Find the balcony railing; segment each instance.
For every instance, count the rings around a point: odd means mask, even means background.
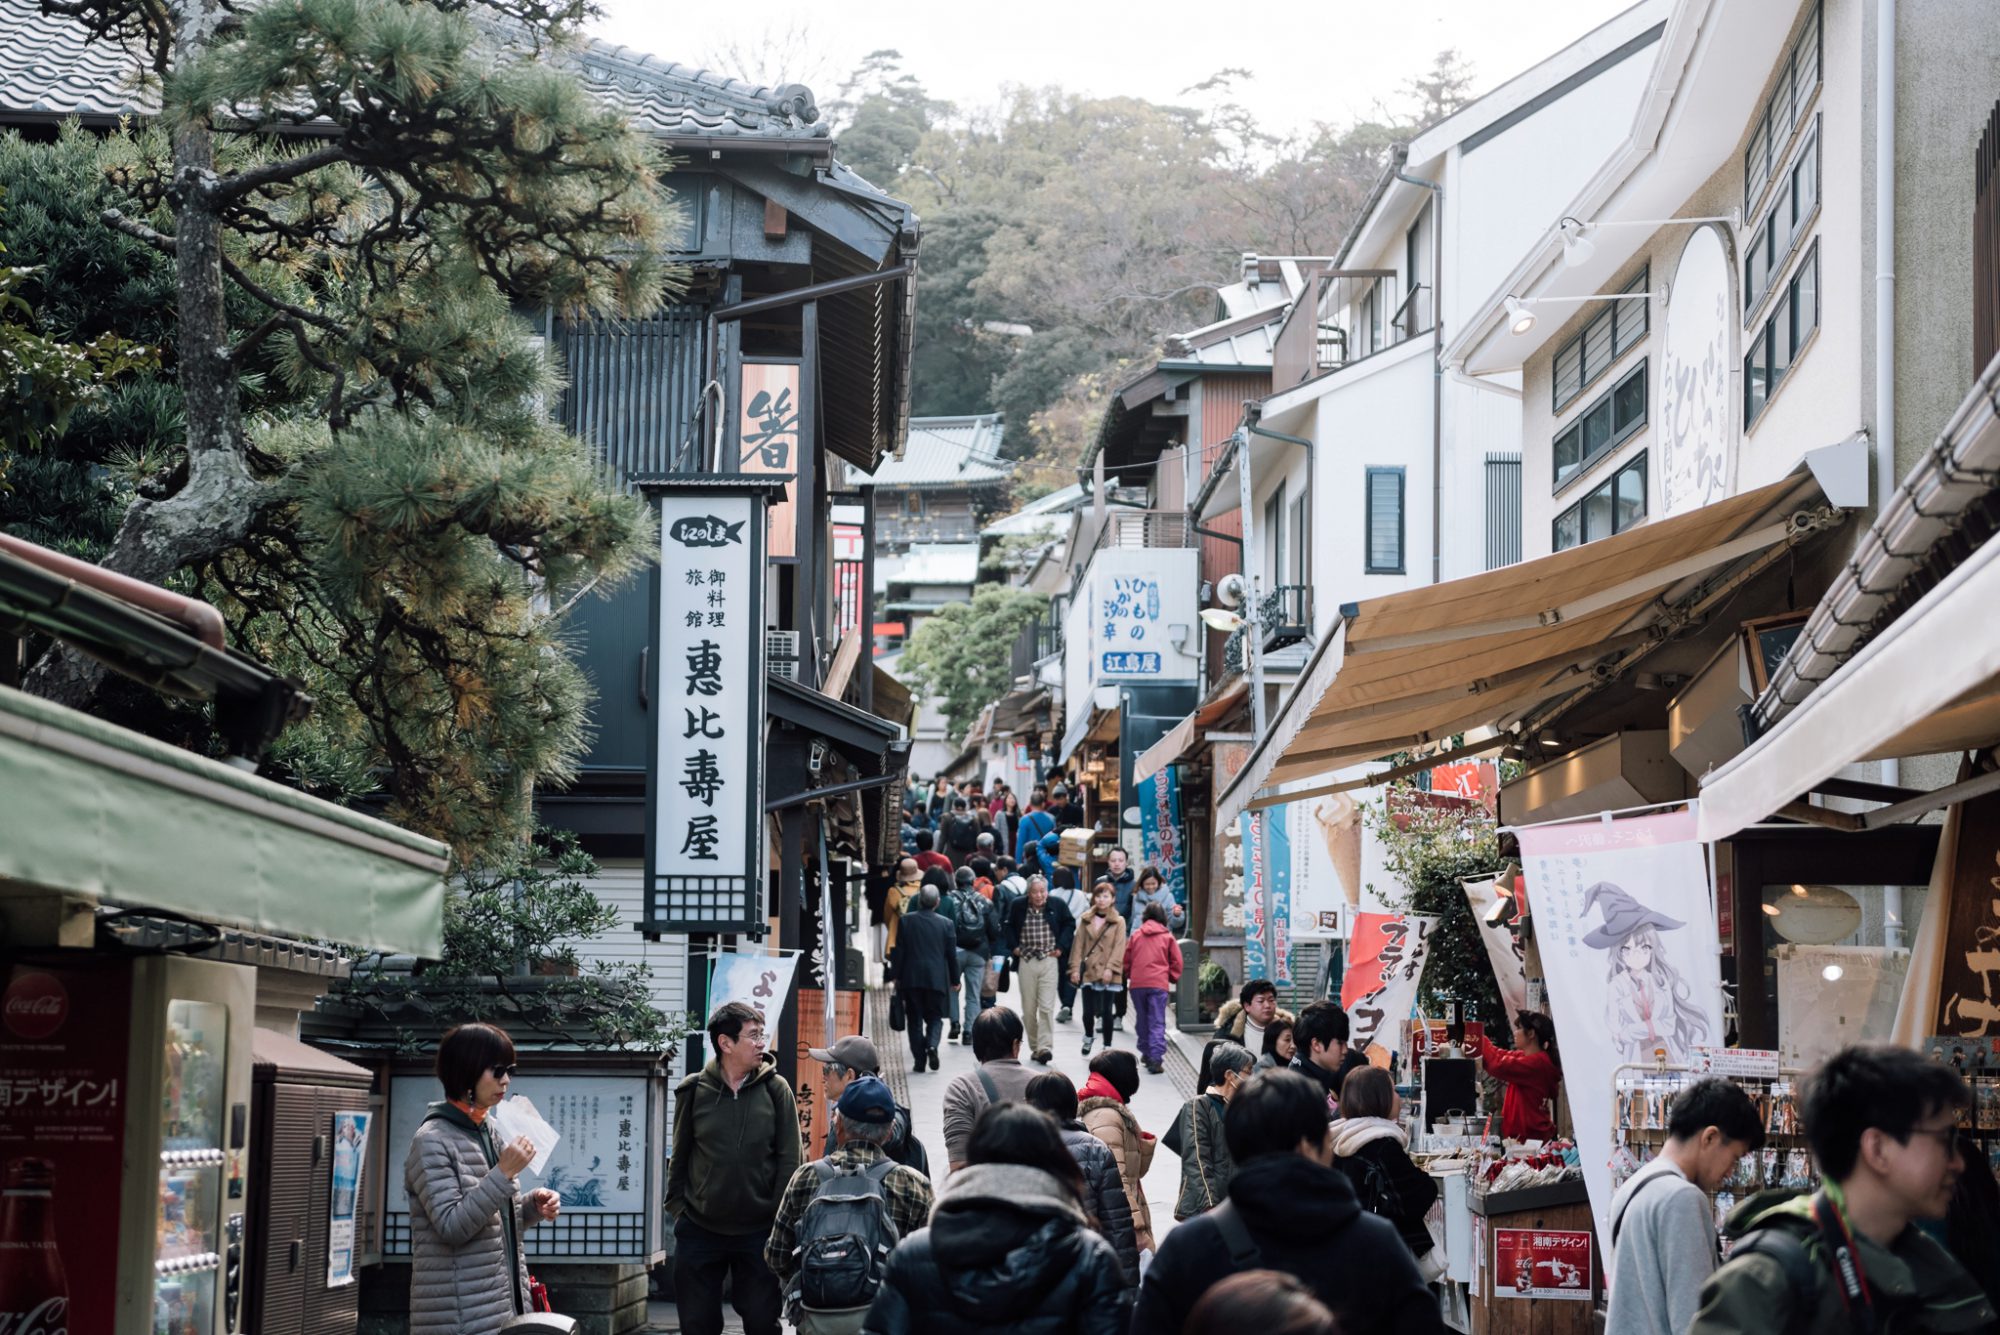
[[[1274,342],[1273,386],[1280,391],[1417,336],[1431,328],[1431,286],[1419,282],[1392,308],[1399,273],[1391,269],[1342,269],[1317,271],[1287,317]]]
[[[1098,552],[1108,549],[1185,548],[1191,546],[1196,535],[1185,511],[1146,510],[1117,507],[1106,511],[1105,522],[1093,538],[1072,554],[1072,594],[1076,589]]]
[[[1259,606],[1259,622],[1264,649],[1270,650],[1301,641],[1311,635],[1311,587],[1303,585],[1280,585],[1262,600]]]
[[[1016,679],[1032,674],[1036,663],[1060,654],[1063,648],[1062,624],[1052,613],[1046,613],[1022,626],[1012,647],[1011,672]]]
[[[1236,628],[1225,640],[1222,651],[1222,662],[1225,673],[1241,676],[1247,672],[1247,661],[1246,650],[1248,635],[1248,624]]]

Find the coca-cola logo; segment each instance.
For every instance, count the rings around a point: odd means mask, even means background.
[[[69,1001],[66,991],[54,975],[44,972],[21,973],[10,982],[0,1003],[0,1018],[12,1033],[26,1039],[47,1038],[62,1026],[67,1017]],[[0,1335],[14,1335],[1,1325]]]
[[[68,1300],[62,1297],[50,1297],[26,1312],[11,1312],[0,1310],[0,1335],[67,1335]]]

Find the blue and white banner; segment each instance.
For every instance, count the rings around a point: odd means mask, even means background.
[[[1290,841],[1283,812],[1250,811],[1240,817],[1244,867],[1244,980],[1265,978],[1283,986],[1291,983],[1290,953],[1291,935],[1291,860]]]
[[[1140,809],[1142,834],[1142,864],[1158,870],[1175,904],[1185,907],[1187,899],[1185,850],[1181,833],[1181,805],[1177,767],[1168,764],[1162,771],[1138,784],[1138,805]]]
[[[1281,810],[1267,813],[1261,827],[1268,847],[1265,859],[1270,904],[1268,922],[1273,982],[1284,986],[1293,982],[1291,967],[1292,911],[1292,851],[1288,814]]]
[[[774,1044],[778,1018],[791,989],[799,957],[795,952],[782,955],[743,954],[719,954],[712,959],[707,1011],[711,1014],[722,1004],[734,1001],[746,1002],[764,1018],[767,1032]]]

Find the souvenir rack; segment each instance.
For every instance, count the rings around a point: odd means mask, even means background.
[[[1718,1234],[1731,1211],[1748,1196],[1765,1189],[1817,1190],[1820,1179],[1803,1132],[1797,1096],[1802,1069],[1778,1066],[1774,1059],[1768,1066],[1747,1062],[1739,1070],[1709,1069],[1663,1063],[1620,1065],[1612,1073],[1614,1149],[1611,1167],[1614,1190],[1655,1157],[1665,1144],[1673,1100],[1681,1089],[1702,1079],[1720,1076],[1745,1090],[1756,1106],[1766,1134],[1762,1150],[1744,1155],[1730,1176],[1708,1195]]]

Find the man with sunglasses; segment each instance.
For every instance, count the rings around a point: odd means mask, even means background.
[[[705,1026],[714,1058],[678,1085],[665,1207],[675,1221],[674,1278],[680,1329],[688,1335],[722,1335],[722,1294],[725,1276],[746,1335],[779,1335],[781,1290],[763,1255],[782,1193],[803,1160],[795,1098],[768,1051],[765,1018],[744,1002],[728,1002],[716,1009]]]
[[[1916,1221],[1944,1218],[1964,1164],[1957,1147],[1956,1116],[1969,1103],[1969,1091],[1960,1076],[1908,1049],[1885,1045],[1856,1045],[1835,1053],[1805,1081],[1802,1111],[1805,1130],[1825,1182],[1820,1191],[1773,1204],[1767,1195],[1754,1196],[1731,1216],[1724,1233],[1738,1240],[1729,1260],[1705,1285],[1689,1335],[1936,1335],[1986,1331],[1997,1316],[1977,1282]]]

